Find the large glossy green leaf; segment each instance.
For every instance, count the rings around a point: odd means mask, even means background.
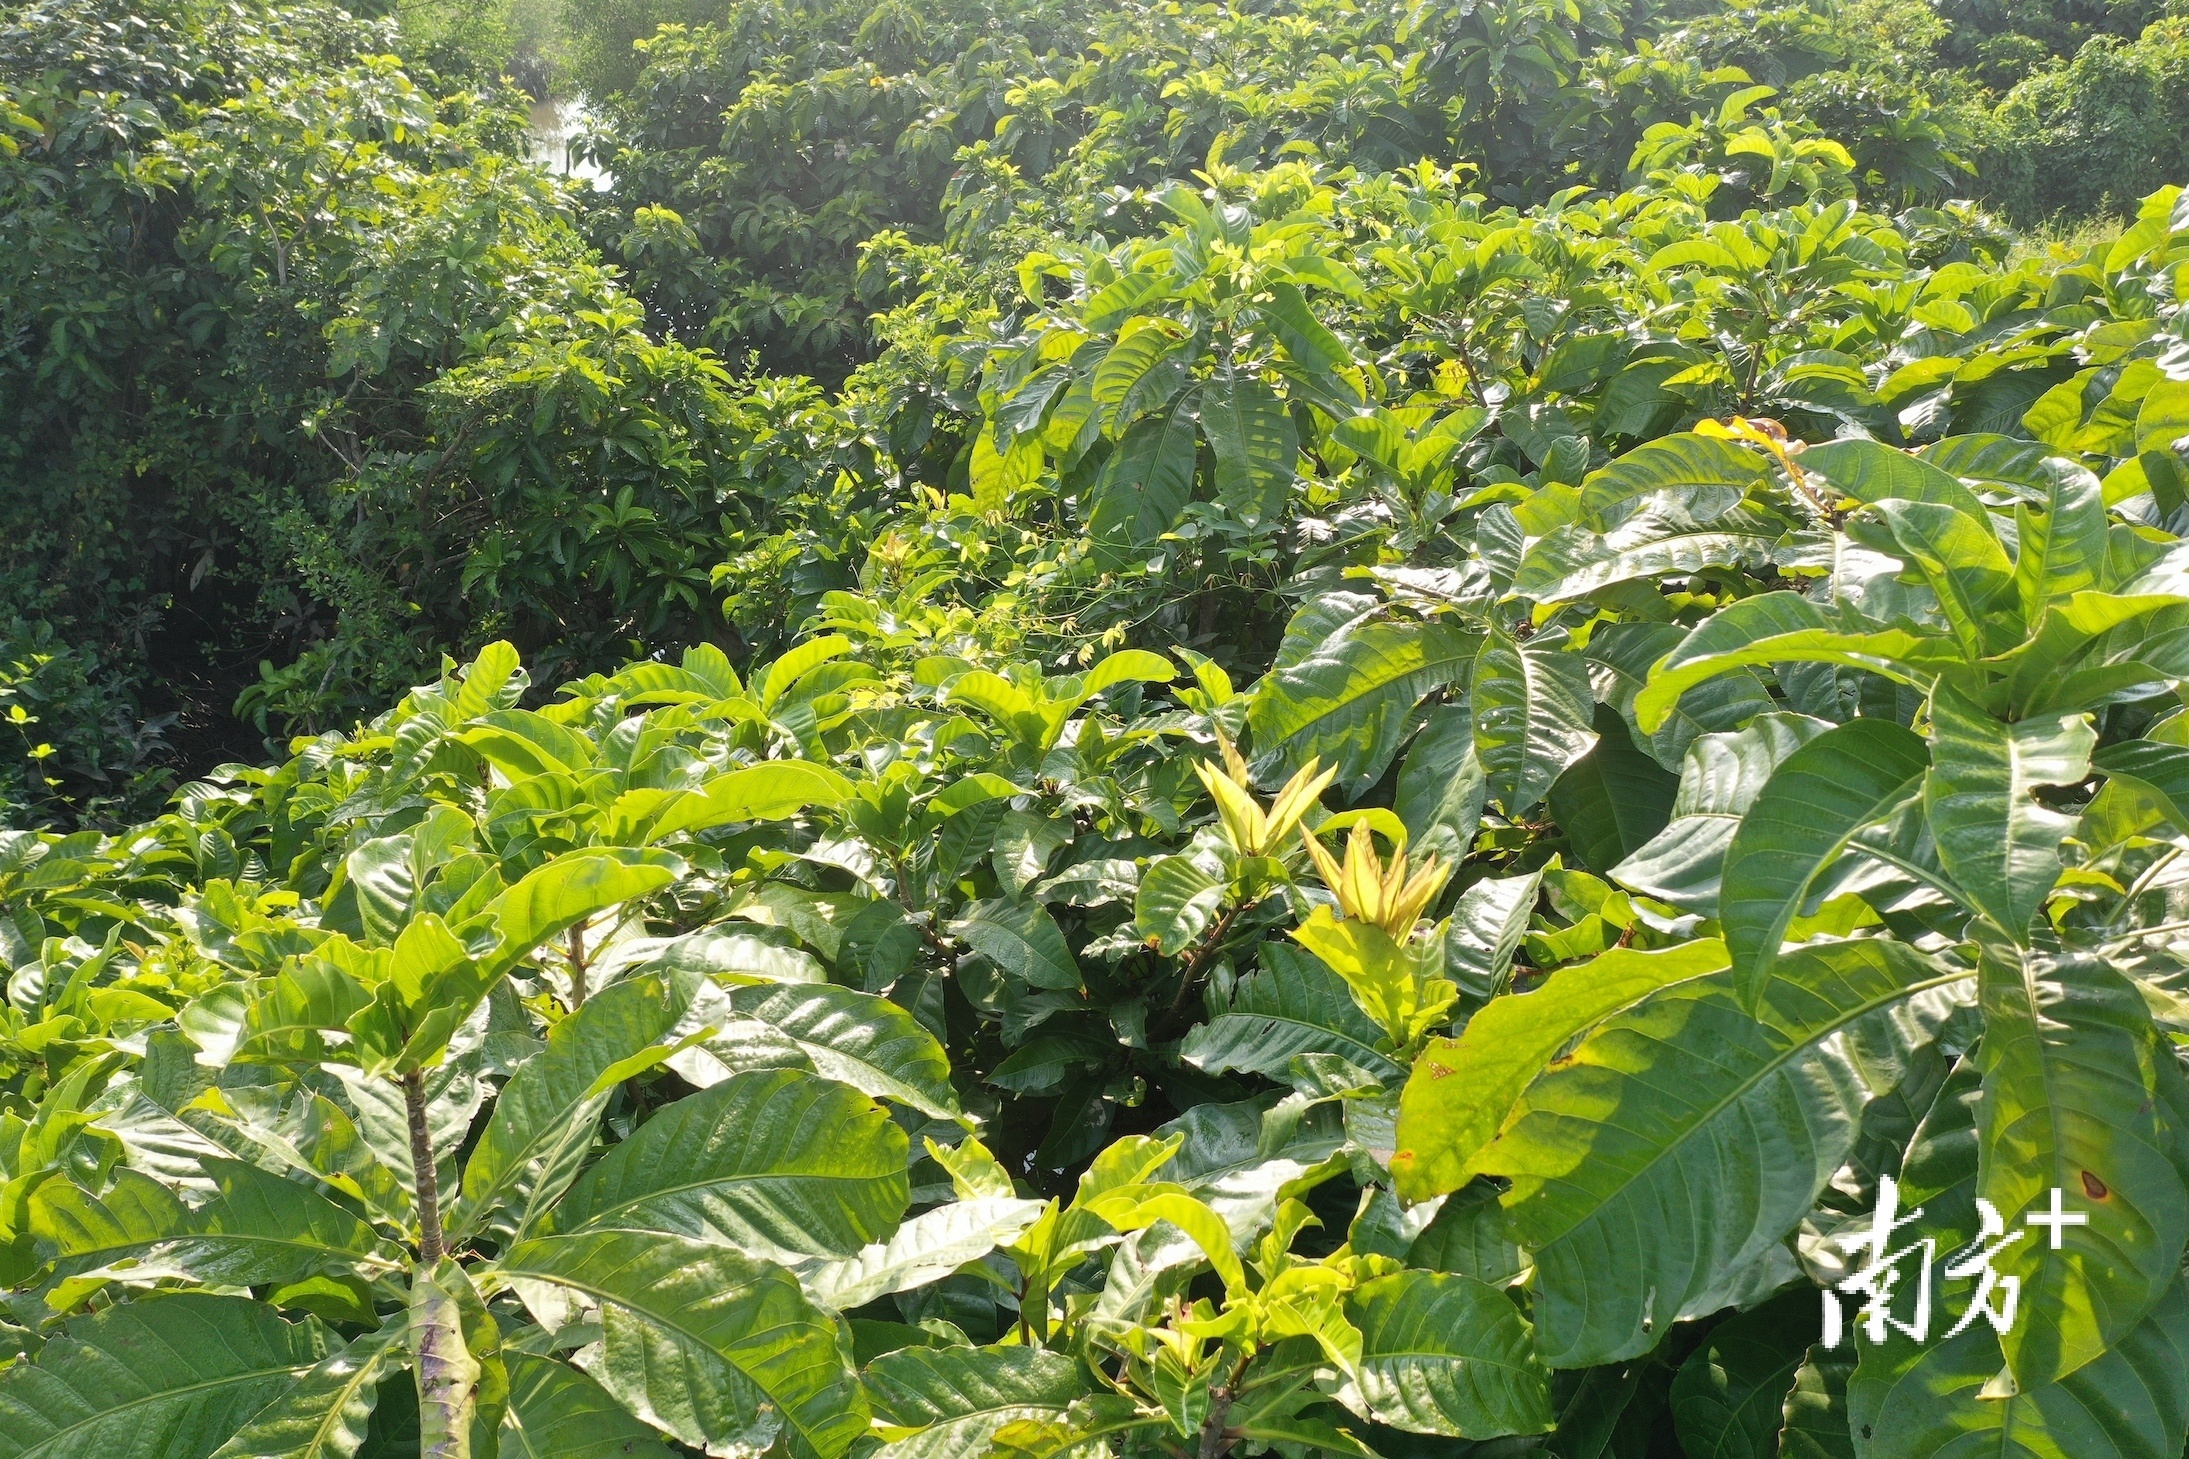
[[[2010,648],[2022,640],[2022,627],[2012,595],[2014,572],[1987,516],[1974,517],[1943,504],[1889,500],[1873,508],[1878,520],[1860,538],[1910,564],[1927,583],[1966,657],[1972,660]]]
[[[1898,1085],[1913,1050],[1929,1041],[1967,993],[1967,973],[1937,965],[1898,942],[1856,941],[1807,947],[1781,958],[1753,1016],[1739,1006],[1729,971],[1672,984],[1597,1027],[1571,1057],[1538,1077],[1479,1165],[1514,1181],[1506,1197],[1514,1234],[1537,1258],[1537,1346],[1553,1366],[1581,1366],[1635,1356],[1657,1345],[1677,1317],[1711,1311],[1791,1232],[1853,1147],[1867,1101]]]
[[[895,1429],[917,1430],[876,1450],[878,1459],[986,1459],[996,1432],[1009,1423],[1060,1418],[1073,1401],[1088,1390],[1079,1363],[1066,1355],[1021,1347],[947,1348],[910,1347],[876,1358],[864,1376],[878,1419]]]
[[[497,1266],[502,1276],[551,1282],[600,1305],[605,1346],[592,1373],[630,1412],[696,1447],[782,1443],[792,1459],[838,1459],[868,1428],[869,1408],[849,1365],[848,1346],[837,1323],[812,1304],[789,1273],[722,1246],[656,1233],[608,1230],[535,1238],[513,1248]]]
[[[1597,625],[1591,632],[1587,651],[1593,688],[1599,701],[1618,710],[1636,742],[1665,768],[1678,774],[1687,750],[1699,735],[1736,730],[1757,714],[1781,707],[1754,673],[1745,670],[1726,673],[1703,682],[1684,693],[1668,718],[1652,733],[1644,734],[1634,714],[1634,704],[1656,662],[1681,644],[1688,631],[1673,623],[1632,622]]]
[[[1199,432],[1190,402],[1182,402],[1165,415],[1139,421],[1126,432],[1106,462],[1082,509],[1090,536],[1113,553],[1150,547],[1177,523],[1193,493]]]
[[[1461,895],[1450,916],[1444,940],[1445,974],[1459,984],[1462,992],[1483,999],[1503,990],[1538,896],[1542,875],[1540,871],[1521,876],[1485,878],[1469,886]]]
[[[800,1280],[817,1304],[832,1310],[850,1310],[889,1295],[940,1280],[967,1263],[979,1261],[997,1247],[1012,1242],[1043,1213],[1044,1203],[996,1194],[957,1201],[929,1209],[903,1222],[887,1240],[868,1246],[854,1256],[834,1261],[801,1263]]]
[[[2033,919],[2060,876],[2059,845],[2074,825],[2074,817],[2040,804],[2033,794],[2038,787],[2076,784],[2087,775],[2095,736],[2085,715],[2069,714],[2027,719],[2009,724],[1996,719],[1951,686],[1943,684],[1932,699],[1931,768],[1923,789],[1925,809],[1942,865],[1972,904],[2012,940],[2025,942]]]
[[[1669,719],[1684,693],[1716,676],[1751,666],[1803,662],[1829,663],[1871,671],[1902,682],[1928,685],[1941,669],[1961,665],[1964,656],[1950,638],[1901,627],[1845,629],[1802,595],[1788,591],[1761,594],[1734,602],[1701,623],[1651,673],[1633,708],[1642,731],[1654,735]]]
[[[650,844],[678,835],[738,822],[783,820],[815,805],[839,806],[850,792],[850,782],[829,767],[799,760],[782,760],[744,767],[716,777],[697,790],[672,792],[653,805],[634,801],[650,793],[642,790],[628,792],[616,803],[619,810],[628,799],[635,814],[629,833],[638,840]],[[611,835],[617,829],[611,810]]]
[[[1163,956],[1178,956],[1199,939],[1215,919],[1224,897],[1226,886],[1191,857],[1181,855],[1158,858],[1143,873],[1134,898],[1135,930],[1144,938],[1152,940]]]
[[[488,904],[502,940],[486,965],[491,971],[512,969],[543,942],[602,911],[669,886],[684,869],[682,861],[663,852],[607,849],[575,852],[558,857],[531,872]]]
[[[1719,910],[1721,878],[1739,826],[1779,766],[1829,727],[1821,721],[1798,715],[1773,713],[1758,716],[1739,732],[1702,735],[1689,746],[1668,822],[1655,837],[1610,871],[1619,882],[1688,911],[1711,916]]]
[[[1515,817],[1543,798],[1556,778],[1595,744],[1593,697],[1585,661],[1578,653],[1516,642],[1500,632],[1486,638],[1475,661],[1471,697],[1474,715],[1476,753],[1484,771],[1489,799]]]
[[[1284,403],[1257,374],[1226,364],[1215,372],[1201,390],[1201,424],[1214,457],[1216,497],[1241,518],[1254,523],[1272,522],[1282,511],[1296,467],[1298,444],[1294,423]]]
[[[1031,987],[1065,991],[1079,988],[1081,980],[1077,965],[1056,922],[1040,903],[1031,901],[1015,903],[999,899],[971,904],[965,916],[949,925],[950,932],[1008,975]]]
[[[1922,740],[1893,721],[1859,719],[1823,732],[1783,758],[1743,811],[1729,842],[1716,905],[1741,998],[1752,1001],[1812,883],[1839,856],[1854,833],[1915,793],[1929,758]]]
[[[69,1322],[32,1362],[19,1360],[0,1376],[0,1459],[205,1459],[327,1354],[327,1339],[316,1322],[286,1323],[268,1306],[245,1298],[186,1293],[123,1303]]]
[[[1735,522],[1732,526],[1752,526],[1748,531],[1698,527],[1690,514],[1674,505],[1649,504],[1608,532],[1597,533],[1576,522],[1559,528],[1530,546],[1511,584],[1515,594],[1544,603],[1566,602],[1630,580],[1688,576],[1707,568],[1734,566],[1766,556],[1779,532],[1760,523]]]
[[[957,1118],[960,1112],[947,1058],[936,1038],[905,1008],[885,998],[832,984],[747,986],[729,991],[727,1015],[715,1036],[670,1063],[691,1082],[709,1085],[737,1070],[759,1068],[806,1068],[872,1096],[905,1104],[939,1118]]]
[[[393,1267],[396,1256],[360,1218],[310,1188],[241,1161],[208,1155],[199,1157],[200,1172],[217,1183],[219,1194],[195,1210],[186,1210],[163,1185],[137,1172],[124,1169],[102,1197],[62,1181],[46,1182],[29,1197],[29,1229],[52,1251],[61,1271],[71,1274],[122,1260],[151,1258],[159,1269],[181,1272],[210,1285],[242,1286],[293,1281],[319,1271]]]
[[[1248,716],[1261,771],[1289,776],[1313,758],[1337,767],[1339,782],[1355,792],[1378,779],[1401,744],[1414,706],[1432,690],[1465,679],[1482,637],[1450,623],[1373,620],[1350,623],[1294,664],[1274,669],[1255,686]]]
[[[1507,1236],[1504,1212],[1495,1182],[1475,1181],[1446,1198],[1430,1222],[1404,1251],[1407,1266],[1463,1274],[1501,1287],[1510,1283],[1529,1270],[1529,1259]]]
[[[663,1232],[729,1244],[757,1254],[848,1256],[895,1230],[909,1199],[906,1171],[907,1137],[884,1110],[853,1088],[794,1070],[760,1070],[737,1075],[661,1109],[584,1174],[547,1216],[544,1230],[626,1229]]]
[[[2043,605],[2077,592],[2100,587],[2106,572],[2109,524],[2100,483],[2085,467],[2058,457],[2042,457],[2038,478],[2044,483],[2037,512],[2018,502],[2015,512],[2017,551],[2013,578],[2025,622],[2034,623]]]
[[[1682,1365],[1671,1387],[1670,1408],[1686,1459],[1778,1459],[1785,1407],[1817,1327],[1818,1298],[1814,1290],[1798,1289],[1720,1324]]]
[[[509,1399],[499,1435],[499,1459],[673,1459],[674,1453],[652,1428],[632,1416],[592,1377],[563,1363],[516,1352],[508,1357]]]
[[[1240,1070],[1282,1079],[1293,1058],[1305,1054],[1333,1054],[1382,1077],[1396,1079],[1403,1071],[1375,1046],[1382,1035],[1354,1001],[1343,981],[1303,948],[1272,941],[1260,949],[1261,969],[1238,981],[1226,1012],[1190,1032],[1180,1050],[1181,1059],[1211,1073]]]
[[[1464,1186],[1480,1169],[1478,1162],[1534,1078],[1563,1046],[1592,1026],[1666,985],[1711,973],[1725,966],[1723,945],[1705,939],[1655,951],[1616,948],[1583,965],[1559,970],[1534,992],[1495,998],[1471,1019],[1458,1039],[1434,1039],[1416,1062],[1400,1101],[1396,1150],[1390,1165],[1400,1196],[1417,1202]]]
[[[2189,1347],[2182,1296],[2176,1287],[2122,1341],[2063,1381],[2020,1388],[2007,1373],[1998,1337],[1981,1317],[1951,1340],[1935,1325],[1917,1340],[1889,1325],[1883,1345],[1869,1343],[1856,1323],[1834,1357],[1861,1356],[1842,1403],[1852,1427],[1852,1452],[1868,1459],[1910,1459],[1942,1452],[2005,1456],[2009,1459],[2174,1455],[2189,1424],[2189,1384],[2182,1379],[2183,1354]],[[1944,1275],[1943,1264],[1977,1233],[1984,1093],[1980,1053],[1961,1060],[1913,1138],[1902,1169],[1901,1208],[1924,1212],[1917,1233],[1936,1242],[1934,1325],[1944,1316],[1965,1313],[1976,1281]],[[1911,1319],[1912,1271],[1893,1305],[1897,1318]],[[2027,1295],[2018,1302],[2017,1325],[2028,1320]]]
[[[351,1459],[365,1442],[382,1381],[400,1370],[408,1330],[402,1321],[393,1321],[379,1330],[361,1336],[328,1355],[257,1412],[216,1452],[213,1459]]]
[[[1319,321],[1297,285],[1280,282],[1270,285],[1269,299],[1260,306],[1261,321],[1277,338],[1294,364],[1309,376],[1328,376],[1352,362],[1352,354],[1344,342]]]
[[[2179,830],[2189,831],[2189,748],[2146,740],[2135,740],[2104,747],[2093,756],[2093,767],[2111,778],[2123,778],[2153,791],[2167,819]]]
[[[1581,509],[1599,527],[1611,525],[1638,497],[1659,496],[1682,503],[1692,516],[1708,519],[1731,508],[1768,474],[1760,454],[1728,440],[1683,433],[1645,443],[1587,477],[1582,486]]]
[[[656,1048],[683,1016],[696,986],[696,975],[670,976],[649,973],[631,977],[603,989],[551,1031],[545,1049],[524,1063],[504,1085],[489,1120],[464,1169],[460,1201],[450,1210],[450,1228],[460,1231],[487,1221],[504,1233],[515,1231],[566,1189],[592,1143],[600,1114],[629,1062]]]
[[[1869,440],[1847,439],[1811,446],[1798,458],[1803,473],[1820,476],[1839,492],[1867,504],[1891,500],[1947,506],[1980,523],[1989,517],[1979,498],[1951,472],[1926,459]]]
[[[1339,1400],[1360,1416],[1415,1432],[1476,1439],[1547,1431],[1553,1425],[1548,1372],[1534,1353],[1529,1325],[1500,1289],[1464,1275],[1408,1271],[1366,1282],[1348,1301],[1347,1315],[1360,1332],[1362,1345],[1356,1378],[1339,1390]]]
[[[1995,1268],[2022,1280],[2022,1316],[2002,1342],[2016,1379],[2028,1390],[2075,1371],[2134,1328],[2174,1281],[2189,1234],[2189,1186],[2182,1167],[2178,1114],[2183,1078],[2133,983],[2096,957],[2059,955],[1986,944],[1979,968],[1985,1033],[1975,1060],[1983,1075],[1983,1099],[1978,1111],[1979,1195],[1991,1201],[2013,1230],[2024,1230],[2024,1217],[2049,1210],[2052,1190],[2061,1190],[2067,1208],[2087,1213],[2087,1224],[2064,1229],[2057,1251],[2046,1232],[2036,1228],[1996,1259]]]
[[[1956,1337],[1921,1345],[1897,1336],[1885,1350],[1868,1348],[1848,1386],[1847,1405],[1860,1459],[1934,1459],[1938,1456],[1981,1456],[1985,1459],[2178,1459],[2189,1431],[2189,1291],[2178,1277],[2151,1313],[2093,1360],[2060,1379],[2001,1392],[2001,1344],[1982,1319]]]
[[[1410,848],[1418,855],[1435,854],[1455,863],[1465,855],[1480,827],[1480,815],[1486,795],[1486,782],[1474,747],[1471,705],[1463,702],[1439,704],[1428,712],[1422,731],[1408,744],[1399,772],[1393,809],[1407,828]]]

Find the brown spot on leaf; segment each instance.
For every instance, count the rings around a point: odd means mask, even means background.
[[[2085,1194],[2092,1200],[2105,1200],[2109,1194],[2108,1186],[2091,1171],[2084,1170],[2079,1173]]]

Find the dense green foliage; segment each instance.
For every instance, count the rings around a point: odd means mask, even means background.
[[[1330,187],[1355,225],[1380,230],[1378,182],[1428,157],[1458,167],[1436,189],[1558,218],[1561,189],[1662,191],[1676,174],[1710,180],[1712,214],[1850,194],[1881,215],[1973,192],[2024,218],[2122,208],[2162,183],[2183,146],[2183,23],[2132,6],[1999,17],[1872,0],[1826,8],[1356,6],[1313,0],[1242,12],[979,3],[654,12],[643,4],[574,6],[561,39],[536,0],[461,13],[423,2],[371,23],[328,10],[48,0],[7,11],[0,192],[16,237],[0,290],[0,391],[22,404],[0,434],[0,529],[23,547],[0,573],[0,689],[41,727],[0,749],[8,799],[105,822],[153,807],[174,770],[368,712],[438,663],[506,633],[547,678],[608,668],[655,643],[713,637],[732,654],[779,645],[822,592],[852,586],[880,524],[923,487],[960,491],[980,412],[962,363],[1021,308],[1022,259],[1162,234],[1167,186]],[[498,70],[541,88],[555,67],[593,90],[606,190],[556,188],[527,165],[517,94]]]
[[[53,0],[4,12],[0,206],[23,248],[0,257],[0,529],[6,532],[0,857],[0,1459],[762,1454],[788,1459],[1831,1456],[2175,1459],[2189,1443],[2189,1083],[2189,199],[2142,146],[2179,95],[2180,22],[2137,10],[1595,9],[1550,4],[1163,6],[579,7],[566,59],[596,92],[600,188],[526,162],[518,95],[494,80],[519,12],[363,21],[330,9]],[[1823,1321],[1893,1202],[1917,1246],[1880,1312]],[[1964,159],[2021,216],[2128,205],[2119,226],[2036,247],[1960,194]],[[162,750],[196,754],[237,711],[281,747],[162,790]],[[2060,1198],[2089,1221],[2048,1241],[2026,1222]]]

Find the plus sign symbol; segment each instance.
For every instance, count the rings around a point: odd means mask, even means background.
[[[2089,1222],[2089,1213],[2068,1211],[2063,1208],[2063,1192],[2058,1186],[2051,1189],[2049,1212],[2033,1212],[2024,1217],[2027,1227],[2047,1229],[2049,1237],[2049,1249],[2062,1250],[2064,1228],[2086,1226]]]

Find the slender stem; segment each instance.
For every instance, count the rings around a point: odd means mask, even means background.
[[[569,929],[566,940],[567,957],[570,965],[570,1005],[573,1011],[582,1006],[587,996],[587,965],[581,924]]]
[[[1235,1440],[1226,1433],[1226,1422],[1240,1382],[1250,1361],[1251,1353],[1243,1353],[1224,1382],[1212,1388],[1208,1410],[1199,1430],[1197,1459],[1221,1459]]]
[[[1202,966],[1222,943],[1236,919],[1255,904],[1247,903],[1224,912],[1204,940],[1188,957],[1181,968],[1179,985],[1167,1010],[1170,1015],[1175,1015],[1182,1009],[1186,996]]]
[[[2154,936],[2189,931],[2189,921],[2172,921],[2134,931],[2105,944],[2106,949],[2124,949],[2137,941]]]
[[[439,1207],[438,1178],[427,1121],[423,1073],[413,1070],[402,1078],[407,1111],[421,1233],[420,1250],[422,1264],[431,1267],[447,1254]]]

